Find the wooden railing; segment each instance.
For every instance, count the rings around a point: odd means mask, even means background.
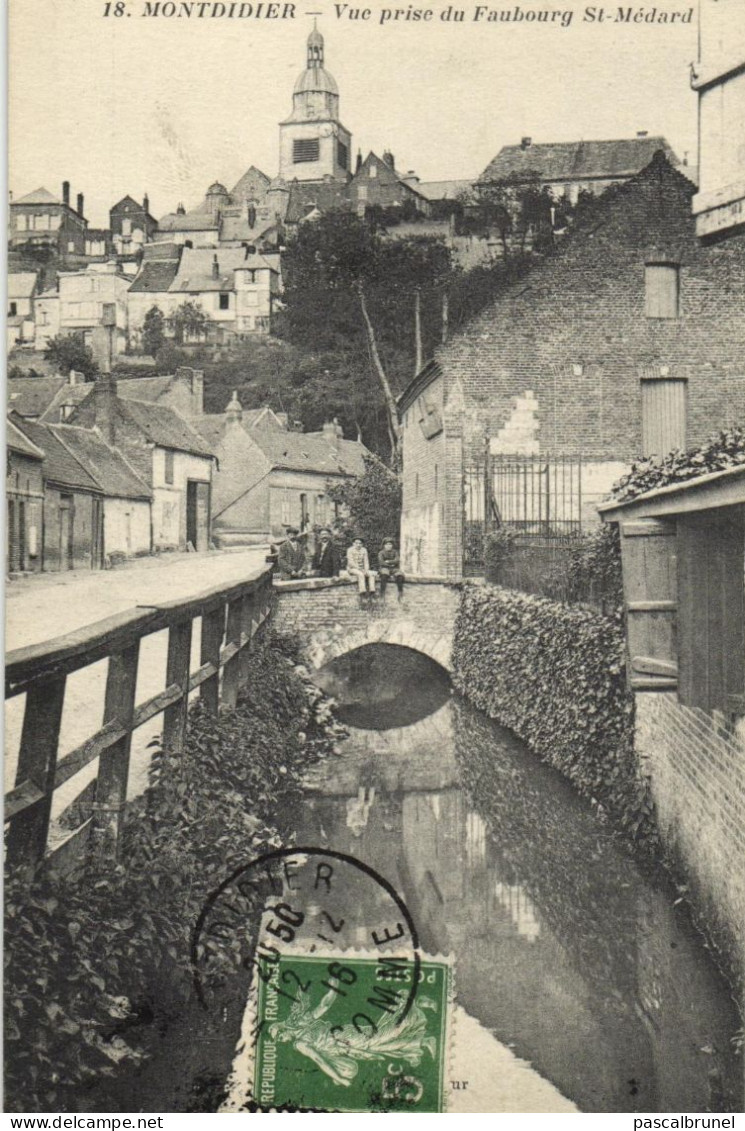
[[[132,733],[157,715],[163,715],[163,748],[175,754],[184,748],[189,694],[197,688],[203,704],[212,713],[235,705],[240,687],[247,683],[250,667],[250,641],[270,614],[272,605],[272,569],[267,569],[252,580],[211,589],[184,600],[129,610],[53,640],[9,652],[6,662],[6,699],[26,693],[15,786],[5,797],[6,863],[31,871],[45,857],[54,792],[93,760],[99,758],[94,801],[89,807],[90,815],[53,853],[55,864],[64,870],[88,851],[115,856],[127,797]],[[103,726],[75,749],[57,756],[67,676],[108,657]],[[141,639],[167,628],[168,634],[165,689],[143,703],[136,704],[137,674]],[[190,672],[192,630],[195,619],[202,618],[199,668]]]

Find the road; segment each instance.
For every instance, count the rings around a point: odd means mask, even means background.
[[[12,650],[59,636],[139,605],[149,605],[188,597],[215,586],[244,580],[265,566],[267,547],[257,547],[239,551],[216,551],[198,554],[170,554],[155,558],[143,558],[111,571],[46,574],[12,581],[6,585],[6,650]],[[76,747],[102,725],[107,659],[68,676],[59,745],[60,756]],[[145,638],[141,643],[137,685],[137,702],[142,702],[164,689],[167,645],[166,630]],[[146,745],[161,729],[159,717],[134,732],[128,797],[136,796],[146,787],[150,756]],[[5,718],[5,789],[13,788],[25,697],[19,696],[7,702]],[[55,844],[64,834],[58,823],[60,815],[97,773],[97,761],[93,762],[55,793],[49,842]],[[192,643],[192,668],[198,667],[201,622],[195,622]]]

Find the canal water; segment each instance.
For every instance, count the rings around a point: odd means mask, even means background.
[[[413,914],[425,952],[455,955],[457,1005],[451,1077],[468,1086],[452,1090],[452,1111],[737,1112],[743,1110],[742,1069],[733,1040],[740,1024],[732,996],[691,923],[680,894],[664,875],[646,876],[611,832],[558,774],[538,761],[521,742],[452,693],[446,673],[421,654],[388,645],[371,645],[331,662],[316,678],[336,701],[349,731],[337,757],[309,772],[298,841],[345,851],[370,865],[394,884]]]

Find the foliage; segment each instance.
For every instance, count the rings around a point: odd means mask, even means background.
[[[158,305],[153,305],[146,313],[143,321],[142,338],[143,353],[155,358],[165,341],[165,318]]]
[[[331,500],[348,510],[348,516],[338,519],[335,525],[335,532],[346,545],[350,545],[354,537],[362,537],[373,565],[385,537],[391,537],[398,546],[402,500],[402,488],[400,478],[375,455],[366,455],[364,461],[365,467],[364,474],[341,484],[328,485],[327,493]]]
[[[68,375],[73,370],[83,373],[87,381],[93,380],[97,372],[97,366],[90,348],[86,347],[82,333],[74,333],[69,335],[60,334],[50,339],[44,353],[44,357],[55,364],[61,374]]]
[[[17,364],[9,367],[7,375],[8,379],[25,378],[41,378],[45,375],[32,367],[27,370]]]
[[[455,628],[453,659],[455,688],[490,716],[511,729],[542,759],[564,774],[581,794],[592,801],[634,839],[650,847],[657,844],[653,807],[646,782],[638,774],[633,750],[634,701],[625,684],[625,637],[621,616],[606,617],[583,607],[559,605],[551,601],[500,588],[465,586]]]
[[[182,344],[188,339],[199,341],[205,334],[208,322],[207,316],[200,304],[192,300],[186,300],[168,317],[168,324],[172,331],[177,344]]]
[[[497,582],[501,576],[501,572],[504,566],[511,558],[515,540],[515,534],[508,528],[503,526],[496,530],[487,534],[484,539],[484,554],[485,576],[490,582]]]
[[[627,501],[653,489],[673,484],[678,484],[693,478],[745,464],[745,430],[740,425],[713,435],[704,445],[684,451],[674,450],[663,458],[652,457],[633,464],[630,472],[619,480],[609,496],[616,502]]]
[[[461,230],[481,233],[487,235],[496,234],[501,242],[504,259],[524,254],[528,238],[535,250],[548,250],[553,241],[552,209],[554,204],[550,190],[542,186],[538,173],[517,174],[476,184],[469,193],[464,217],[460,224]]]
[[[292,830],[275,828],[276,814],[287,812],[304,769],[328,750],[331,740],[330,710],[321,692],[300,675],[286,641],[274,636],[252,648],[250,695],[216,719],[196,707],[191,716],[186,746],[182,756],[155,755],[148,791],[129,809],[119,861],[90,864],[84,873],[63,879],[43,869],[28,892],[20,875],[6,878],[6,1111],[77,1110],[82,1088],[116,1088],[118,1077],[141,1064],[157,1050],[159,1031],[189,1006],[193,996],[189,958],[191,933],[207,895],[236,867],[285,839]],[[127,1085],[127,1106],[138,1108],[131,1078]]]

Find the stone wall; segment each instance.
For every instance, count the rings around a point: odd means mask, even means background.
[[[277,632],[298,634],[309,663],[317,669],[337,656],[370,643],[387,643],[410,648],[424,653],[450,671],[453,629],[460,598],[459,587],[439,581],[418,579],[407,581],[402,602],[398,601],[394,584],[389,586],[385,597],[360,598],[354,585],[346,580],[313,579],[299,582],[274,582],[278,600],[273,625]]]
[[[690,881],[692,899],[733,968],[734,975],[745,984],[745,752],[745,718],[732,725],[721,716],[682,706],[674,693],[638,693],[636,697],[636,747],[643,772],[649,775],[662,838],[674,861]]]

